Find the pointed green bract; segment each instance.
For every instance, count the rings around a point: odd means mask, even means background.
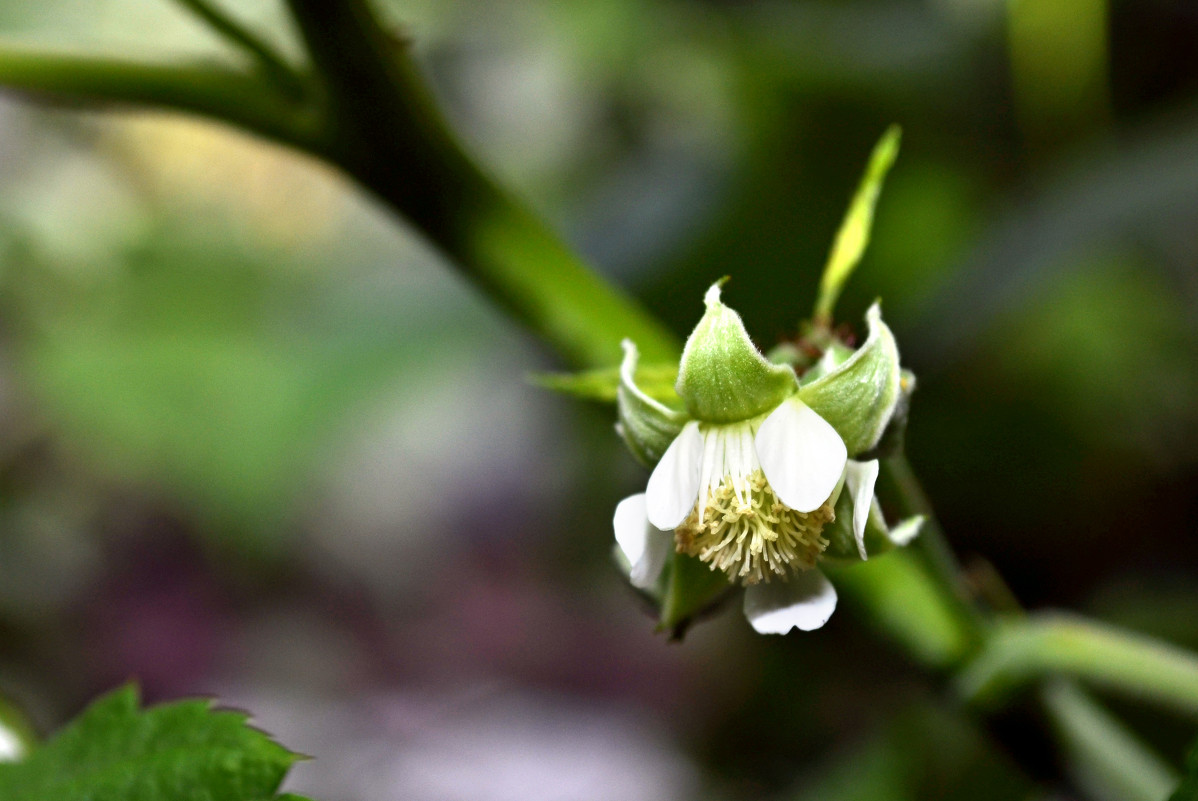
[[[208,700],[189,700],[141,710],[137,690],[127,686],[96,701],[73,722],[20,763],[0,764],[0,797],[6,801],[252,801],[295,801],[295,796],[278,796],[279,787],[292,764],[300,757],[248,725],[245,713],[214,710]]]
[[[687,421],[687,416],[681,412],[671,409],[642,391],[635,381],[638,356],[637,348],[630,340],[624,340],[623,345],[625,355],[620,370],[620,381],[617,391],[618,430],[635,458],[650,469],[656,464]]]
[[[619,366],[571,373],[533,373],[528,380],[541,387],[581,399],[605,403],[616,403],[621,377]],[[679,401],[674,387],[678,373],[678,362],[669,363],[638,364],[635,371],[635,381],[641,392],[653,399],[667,404]]]
[[[686,343],[679,372],[677,390],[692,417],[704,422],[727,423],[745,420],[771,411],[796,390],[797,382],[793,369],[787,366],[771,364],[752,343],[739,315],[720,301],[720,286],[717,282],[705,295],[706,311]]]
[[[892,333],[882,320],[879,306],[875,303],[866,314],[871,331],[864,344],[848,359],[820,378],[799,389],[799,398],[834,427],[844,441],[850,458],[875,446],[893,415],[900,393],[900,374],[898,349]]]
[[[891,126],[883,135],[873,150],[866,171],[837,234],[821,280],[815,315],[817,320],[830,321],[837,300],[845,284],[860,260],[868,243],[876,204],[885,177],[897,157],[901,133],[899,126]]]

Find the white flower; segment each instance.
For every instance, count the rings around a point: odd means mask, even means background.
[[[724,587],[718,576],[705,577],[701,564],[745,586],[744,609],[751,624],[761,633],[784,633],[795,627],[808,631],[824,625],[836,606],[836,591],[816,567],[822,558],[865,559],[867,522],[883,550],[894,545],[873,495],[879,464],[850,459],[875,448],[896,410],[902,388],[897,347],[875,304],[867,313],[870,335],[856,352],[841,346],[800,380],[791,365],[771,363],[751,341],[739,315],[721,302],[718,282],[704,296],[705,312],[685,343],[674,388],[682,409],[649,396],[635,383],[637,348],[627,341],[617,389],[618,429],[635,457],[653,469],[645,492],[620,502],[614,518],[616,540],[631,581],[661,604],[661,624],[676,632]]]
[[[746,586],[743,611],[759,633],[785,633],[793,627],[809,631],[821,627],[833,613],[838,598],[832,585],[815,567],[828,542],[821,534],[825,524],[835,519],[833,509],[843,487],[853,500],[853,529],[861,555],[865,559],[864,534],[878,471],[878,462],[849,461],[845,444],[833,427],[793,394],[764,416],[725,425],[688,421],[667,449],[650,476],[646,492],[628,497],[617,506],[614,521],[616,540],[630,567],[630,578],[635,587],[654,587],[672,549],[689,554]]]

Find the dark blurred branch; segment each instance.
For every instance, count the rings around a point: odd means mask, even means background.
[[[259,64],[266,75],[292,97],[298,98],[303,95],[305,86],[304,78],[268,44],[208,0],[174,0],[203,21],[219,34],[251,55]]]

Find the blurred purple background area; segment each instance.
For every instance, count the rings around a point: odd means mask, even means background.
[[[161,114],[117,115],[41,106],[11,95],[0,102],[0,685],[50,731],[101,691],[134,679],[151,702],[202,693],[244,709],[288,746],[316,757],[294,769],[288,788],[328,801],[621,801],[802,796],[827,770],[916,704],[936,707],[940,692],[844,611],[817,634],[756,638],[737,613],[697,624],[682,645],[668,645],[610,560],[612,508],[645,479],[614,436],[612,410],[546,394],[526,378],[561,365],[433,254],[406,225],[322,165],[215,125]],[[993,563],[1029,604],[1071,607],[1198,647],[1198,238],[1198,18],[1188,2],[965,2],[407,2],[381,5],[412,40],[453,122],[485,161],[600,267],[683,334],[698,317],[706,284],[731,273],[725,295],[766,347],[806,315],[827,247],[873,141],[891,121],[904,125],[903,152],[881,200],[873,245],[840,308],[851,324],[877,295],[920,382],[907,442],[955,545],[977,572]],[[0,31],[6,38],[157,58],[230,58],[218,41],[166,0],[0,2]],[[299,53],[275,3],[228,5],[290,52]],[[1171,757],[1192,733],[1176,722],[1137,709],[1132,720]],[[1069,19],[1067,42],[1044,45],[1060,19]]]

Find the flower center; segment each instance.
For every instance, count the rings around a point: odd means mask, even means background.
[[[691,513],[674,532],[678,551],[694,556],[748,586],[777,576],[784,581],[792,571],[810,569],[830,542],[821,535],[824,525],[835,518],[832,506],[827,503],[809,513],[801,513],[783,504],[770,486],[762,470],[757,468],[745,475],[725,475],[718,485],[707,485]]]

